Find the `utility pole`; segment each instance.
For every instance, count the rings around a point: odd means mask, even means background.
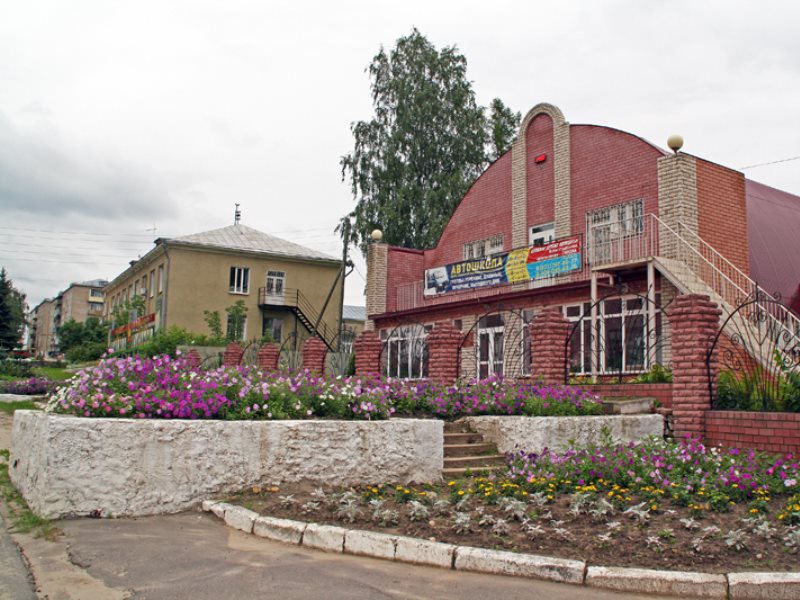
[[[343,312],[345,289],[345,281],[347,274],[346,270],[347,266],[349,245],[350,223],[349,217],[344,220],[343,227],[343,248],[341,272],[341,293],[339,311],[339,326],[337,350],[341,352],[342,344],[342,337],[344,329],[343,318]]]

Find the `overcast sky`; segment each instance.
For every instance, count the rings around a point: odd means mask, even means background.
[[[0,261],[32,306],[75,281],[114,277],[158,238],[184,235],[232,224],[235,202],[241,203],[244,224],[340,257],[342,247],[332,229],[355,202],[342,178],[338,159],[352,149],[351,122],[372,117],[369,82],[365,69],[382,44],[388,48],[415,26],[436,46],[456,45],[468,60],[468,75],[483,106],[496,96],[522,114],[541,101],[559,106],[569,122],[607,125],[635,133],[663,147],[670,133],[682,134],[687,152],[736,168],[800,156],[800,2],[668,0],[526,1],[283,2],[224,0],[210,1],[0,0]],[[744,170],[753,179],[800,195],[800,159]],[[365,266],[361,259],[348,281],[346,303],[363,305]]]

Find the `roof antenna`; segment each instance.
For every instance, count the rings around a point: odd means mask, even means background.
[[[235,219],[234,224],[237,225],[240,223],[241,215],[241,211],[239,208],[240,204],[239,203],[235,203]]]

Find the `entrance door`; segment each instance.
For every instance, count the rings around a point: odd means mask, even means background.
[[[283,304],[283,300],[285,291],[285,272],[277,271],[268,271],[266,281],[266,294],[268,298],[268,303],[273,304]]]

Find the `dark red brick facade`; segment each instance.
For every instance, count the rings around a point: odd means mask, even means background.
[[[369,325],[386,338],[397,326],[434,327],[429,334],[429,376],[442,380],[454,379],[469,356],[475,356],[476,322],[483,316],[513,312],[537,315],[530,327],[532,365],[529,377],[556,384],[565,381],[565,342],[571,326],[560,312],[565,305],[586,304],[605,296],[619,283],[626,283],[628,293],[646,294],[648,286],[669,298],[695,285],[692,276],[680,273],[689,265],[709,286],[694,290],[709,293],[718,274],[705,271],[699,255],[707,255],[705,243],[747,275],[751,269],[745,179],[741,173],[684,153],[669,153],[632,134],[598,125],[569,125],[555,106],[536,105],[524,119],[514,145],[478,178],[460,202],[434,248],[424,250],[377,246],[387,262],[369,273],[367,306],[380,307],[368,313]],[[705,356],[710,340],[719,331],[720,310],[705,297],[690,295],[677,298],[669,311],[674,385],[594,386],[603,395],[626,393],[656,397],[664,408],[673,410],[676,435],[705,436],[723,443],[730,441],[719,414],[710,412]],[[535,287],[527,284],[503,285],[424,297],[422,293],[425,271],[464,259],[464,245],[502,234],[504,252],[527,244],[530,227],[552,222],[558,237],[582,237],[582,269]],[[598,210],[630,220],[634,215],[631,203],[641,200],[641,226],[628,232],[615,222],[610,230],[621,246],[634,246],[640,237],[646,247],[635,259],[587,261],[587,215],[603,216]],[[357,373],[379,371],[381,339],[375,333],[362,336],[357,343]],[[444,340],[470,350],[468,356],[443,347]],[[597,274],[597,295],[590,296],[592,271]],[[791,435],[780,435],[779,447],[790,446]],[[689,241],[688,245],[670,234],[671,229]],[[760,423],[759,418],[742,418],[744,423]]]

